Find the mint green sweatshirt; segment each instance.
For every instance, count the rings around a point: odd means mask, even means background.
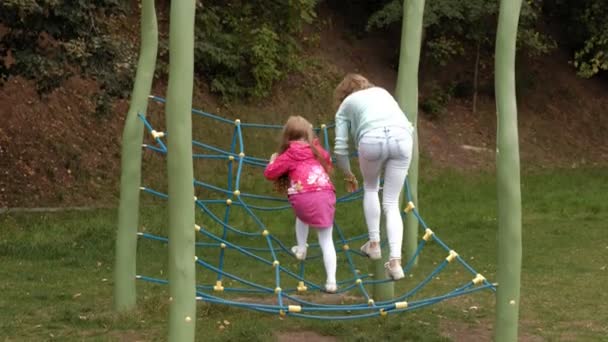
[[[352,137],[357,147],[360,139],[365,133],[373,129],[383,127],[397,127],[410,128],[412,126],[396,101],[390,93],[384,89],[379,87],[373,87],[352,93],[343,100],[335,116],[335,122],[336,126],[335,131],[336,132],[334,153],[338,156],[347,156],[349,135]]]

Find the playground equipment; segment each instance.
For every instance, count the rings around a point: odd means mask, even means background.
[[[418,249],[431,239],[449,251],[439,271],[448,263],[456,260],[475,275],[473,279],[445,295],[416,301],[406,301],[416,290],[391,300],[375,302],[366,293],[364,284],[382,283],[386,280],[369,280],[355,272],[352,278],[341,282],[344,289],[359,288],[368,302],[339,308],[307,302],[290,295],[305,287],[320,288],[283,267],[277,258],[271,232],[262,229],[259,233],[268,243],[268,251],[274,259],[258,261],[272,265],[276,279],[275,288],[257,287],[255,283],[245,284],[260,291],[275,293],[278,304],[242,303],[201,291],[196,292],[195,273],[195,227],[215,244],[210,246],[223,250],[229,247],[253,259],[255,254],[237,245],[194,224],[194,206],[209,205],[204,200],[194,199],[192,163],[191,108],[193,53],[194,1],[171,2],[170,41],[170,72],[167,105],[167,132],[171,135],[165,148],[162,142],[163,134],[149,128],[158,145],[151,149],[168,155],[169,191],[169,279],[171,300],[168,338],[172,341],[194,341],[195,299],[250,308],[260,311],[294,316],[315,318],[320,315],[307,315],[308,312],[334,312],[338,310],[348,310],[356,313],[344,317],[366,317],[406,311],[479,289],[494,288],[483,276],[479,275],[428,229],[413,205],[408,205],[409,216],[420,223],[425,232]],[[498,119],[497,162],[499,199],[498,224],[499,246],[498,280],[496,340],[513,341],[517,340],[517,323],[521,258],[521,212],[514,76],[515,43],[521,0],[507,1],[501,0],[496,53],[496,78]],[[137,233],[140,182],[142,130],[147,106],[146,96],[150,89],[156,56],[157,34],[153,0],[143,0],[142,13],[142,44],[133,96],[123,135],[123,172],[121,178],[121,196],[116,253],[116,272],[115,307],[120,310],[131,309],[135,304],[135,250],[138,235],[148,237]],[[404,34],[402,52],[411,46],[412,52],[401,59],[398,95],[403,107],[415,109],[417,73],[424,0],[410,0],[404,7]],[[264,159],[245,156],[242,151],[214,151],[241,167],[246,162],[263,165]],[[224,205],[236,204],[247,207],[237,183],[230,200],[224,198]],[[282,272],[299,281],[297,287],[282,289],[280,279]],[[214,271],[221,278],[230,275],[199,257],[196,263]],[[406,251],[409,261],[405,267],[407,273],[419,254],[409,245]],[[353,251],[348,247],[349,239],[341,235],[341,247],[347,259]],[[227,289],[221,282],[202,290],[221,292]],[[236,137],[240,136],[243,123],[228,121],[235,125]],[[283,299],[301,303],[297,305],[284,305]],[[405,235],[411,245],[412,230]],[[281,253],[289,254],[276,240]],[[411,89],[404,97],[399,96],[405,89]]]
[[[338,198],[337,217],[334,226],[337,233],[336,247],[347,265],[349,276],[338,281],[339,293],[360,294],[359,304],[337,304],[317,303],[297,296],[303,294],[322,291],[323,286],[307,277],[306,272],[309,261],[319,258],[318,245],[310,245],[308,261],[297,263],[288,246],[274,231],[287,231],[291,242],[293,219],[290,206],[285,198],[247,192],[242,184],[245,168],[253,168],[259,179],[268,160],[248,155],[244,139],[246,132],[265,130],[268,140],[272,140],[283,126],[242,122],[238,119],[231,120],[198,110],[192,110],[193,116],[209,118],[209,125],[218,131],[227,125],[232,134],[229,151],[202,141],[192,140],[192,145],[196,152],[192,158],[227,163],[226,187],[195,179],[195,187],[208,194],[204,199],[195,197],[193,202],[204,214],[207,222],[193,225],[191,230],[201,233],[197,243],[197,253],[192,261],[215,275],[214,280],[197,285],[197,299],[213,303],[237,306],[263,312],[307,318],[326,319],[351,319],[386,315],[413,310],[451,298],[487,289],[495,291],[495,285],[489,282],[443,241],[424,222],[412,201],[408,201],[403,213],[414,216],[421,224],[424,234],[404,269],[408,273],[425,246],[432,243],[444,250],[432,271],[415,286],[396,297],[381,299],[371,294],[368,288],[391,282],[380,275],[374,276],[361,271],[366,266],[358,264],[363,260],[368,260],[358,249],[349,247],[367,239],[367,234],[352,236],[354,229],[343,224],[339,213],[346,213],[343,204],[362,199],[362,190]],[[418,293],[434,280],[451,263],[460,265],[471,276],[456,288],[429,298],[417,298]],[[143,147],[162,155],[168,154],[168,146],[164,142],[166,134],[157,130],[144,116],[140,117],[154,142]],[[277,304],[261,303],[254,298],[231,299],[230,293],[256,295],[263,294],[273,296]],[[271,226],[265,223],[270,217],[286,211],[284,217],[287,223]],[[322,125],[317,130],[328,149],[330,125]],[[146,232],[138,232],[139,237],[167,243],[170,239]],[[145,193],[164,199],[171,198],[166,194],[145,186],[140,189]],[[225,266],[230,259],[238,258],[239,267],[233,272],[228,272]],[[165,284],[166,280],[138,274],[137,279]],[[237,210],[242,211],[250,224],[243,224],[244,219],[232,219]],[[247,272],[249,268],[259,269],[266,277]],[[153,101],[165,103],[164,99],[151,95]],[[235,251],[229,258],[226,251]],[[224,280],[234,285],[228,285]]]

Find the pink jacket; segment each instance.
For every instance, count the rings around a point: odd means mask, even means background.
[[[314,191],[329,190],[336,191],[327,173],[321,164],[315,157],[311,149],[307,143],[302,141],[291,141],[287,150],[281,154],[272,162],[268,164],[264,172],[264,176],[270,180],[275,180],[287,173],[290,180],[290,186],[288,189],[288,195]],[[319,145],[318,139],[314,141],[315,146],[319,152],[326,161],[328,166],[332,164],[329,153]]]

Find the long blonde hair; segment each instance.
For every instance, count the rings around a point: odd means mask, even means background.
[[[316,137],[311,123],[301,116],[290,116],[284,125],[278,150],[279,155],[285,152],[289,147],[290,142],[300,140],[306,142],[310,147],[315,157],[323,167],[328,174],[331,173],[331,167],[323,157],[321,153],[314,144]],[[290,185],[288,175],[285,174],[275,181],[275,189],[282,193],[286,192]]]
[[[340,106],[343,100],[351,94],[357,91],[367,89],[375,86],[368,79],[363,76],[359,74],[353,73],[348,73],[344,78],[337,86],[334,91],[334,103],[336,107]]]

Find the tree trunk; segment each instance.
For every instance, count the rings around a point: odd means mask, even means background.
[[[472,108],[473,114],[476,114],[477,110],[478,84],[479,67],[480,61],[480,51],[481,41],[477,41],[476,57],[474,70],[473,91],[473,106]]]
[[[499,284],[497,292],[495,341],[499,342],[506,341],[517,341],[521,270],[522,247],[521,234],[521,198],[520,165],[518,139],[517,112],[515,81],[515,65],[517,29],[522,0],[501,0],[496,41],[495,82],[498,120],[497,129],[497,182],[498,204],[498,255],[497,280]]]
[[[136,303],[136,261],[137,231],[139,224],[139,209],[141,174],[141,168],[143,133],[143,122],[138,118],[138,114],[145,115],[155,70],[158,44],[158,34],[154,0],[144,0],[141,9],[141,41],[140,52],[130,107],[125,122],[122,138],[121,163],[120,196],[118,215],[117,237],[115,246],[114,291],[114,308],[119,311],[133,309]]]
[[[418,105],[418,75],[421,45],[421,41],[423,22],[423,17],[425,2],[424,0],[410,0],[404,2],[404,7],[400,53],[400,59],[396,92],[397,100],[411,122],[414,126],[414,139],[412,160],[408,175],[412,200],[419,209],[417,192],[418,180],[418,164],[419,156],[417,127]],[[418,220],[413,214],[407,214],[405,222],[404,241],[404,245],[406,260],[408,260],[414,255],[417,246],[418,228]]]
[[[192,117],[191,113],[192,103],[194,60],[194,36],[195,0],[171,1],[169,42],[170,46],[170,63],[165,116],[168,134],[167,155],[169,212],[169,289],[171,300],[169,310],[169,341],[174,342],[195,341],[196,304],[195,261],[195,225],[192,144]]]

